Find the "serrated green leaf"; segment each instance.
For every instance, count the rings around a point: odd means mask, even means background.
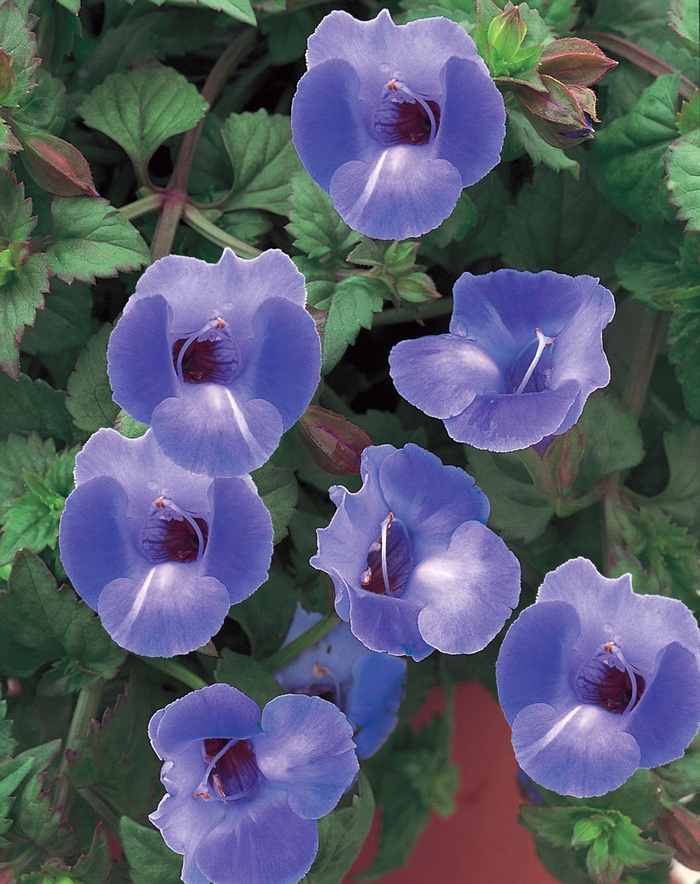
[[[17,741],[12,736],[12,731],[13,721],[6,719],[7,711],[7,700],[0,700],[0,758],[12,755],[17,745]]]
[[[295,247],[307,254],[309,258],[324,259],[324,263],[331,260],[343,263],[352,249],[360,240],[360,234],[352,231],[337,213],[329,196],[308,177],[307,173],[299,173],[292,178],[291,205],[289,212],[290,222],[286,228],[293,238]]]
[[[128,438],[139,438],[147,433],[148,426],[137,421],[122,409],[119,412],[114,422],[114,428],[122,435]]]
[[[260,495],[272,518],[273,530],[273,543],[277,543],[287,535],[287,527],[294,513],[298,496],[297,483],[293,472],[285,468],[275,466],[268,462],[251,475]]]
[[[185,6],[196,7],[204,6],[217,11],[222,12],[234,19],[253,26],[257,24],[255,13],[249,1],[250,0],[177,0]],[[161,6],[164,0],[150,0],[158,6]]]
[[[669,74],[660,77],[646,89],[630,113],[614,121],[599,132],[591,150],[594,167],[600,179],[602,192],[619,210],[633,221],[643,224],[669,220],[674,216],[668,201],[664,178],[663,157],[671,143],[677,136],[675,107],[680,74]]]
[[[18,110],[13,114],[13,118],[19,122],[40,130],[45,131],[57,136],[61,134],[71,110],[71,106],[64,83],[40,67],[35,74],[37,87],[30,92]]]
[[[663,441],[669,468],[669,480],[664,491],[653,499],[653,503],[669,514],[677,522],[684,525],[696,533],[700,527],[700,462],[696,454],[700,447],[700,426],[685,422],[676,425],[664,434]]]
[[[381,311],[387,291],[386,286],[379,280],[366,277],[354,276],[345,279],[336,286],[330,303],[323,301],[314,306],[328,311],[322,339],[322,371],[325,375],[339,362],[348,346],[354,343],[361,328],[371,329],[373,314]]]
[[[225,205],[225,209],[244,208],[264,209],[284,215],[288,213],[292,177],[301,170],[301,164],[292,144],[289,118],[279,115],[269,115],[265,110],[261,109],[253,113],[233,114],[226,120],[220,132],[234,171],[234,183]]]
[[[75,372],[69,378],[67,386],[68,397],[66,404],[77,427],[89,433],[94,433],[100,428],[113,426],[119,412],[119,407],[114,403],[107,373],[107,343],[112,330],[111,324],[106,324],[89,340],[86,348],[77,359]]]
[[[42,476],[57,454],[53,440],[42,440],[38,434],[33,433],[26,437],[11,434],[0,446],[0,517],[1,519],[11,506],[13,501],[23,496],[27,490],[23,471],[29,471]]]
[[[66,394],[62,391],[53,390],[44,380],[32,380],[21,373],[17,381],[13,381],[3,373],[0,373],[0,400],[2,404],[0,411],[0,439],[12,433],[27,435],[34,431],[62,442],[70,441],[73,437],[73,428],[70,416],[65,405]]]
[[[32,217],[32,200],[25,197],[24,183],[17,183],[14,173],[3,173],[0,177],[0,238],[8,243],[19,243],[28,240],[36,224],[36,218]]]
[[[15,96],[11,103],[17,104],[22,98],[33,86],[33,76],[40,62],[34,55],[36,48],[36,35],[31,31],[27,20],[27,16],[13,0],[5,0],[0,6],[0,45],[12,59],[12,70],[15,77]]]
[[[33,762],[31,758],[14,758],[0,762],[0,836],[6,833],[13,826],[13,820],[8,817],[15,800],[13,793],[32,770]]]
[[[53,855],[65,857],[74,852],[76,845],[75,836],[63,818],[60,808],[52,806],[49,794],[43,790],[44,774],[38,771],[25,784],[18,801],[17,812],[17,824],[29,840]]]
[[[172,68],[161,66],[135,68],[126,74],[112,73],[85,98],[79,109],[87,125],[107,135],[119,144],[129,156],[142,180],[146,180],[148,162],[157,148],[169,138],[192,128],[205,115],[207,103],[192,84]]]
[[[70,286],[55,278],[50,283],[51,289],[45,298],[44,309],[37,313],[34,325],[26,329],[21,345],[22,352],[33,354],[59,353],[68,349],[85,346],[92,328],[90,316],[92,305],[92,295],[87,285],[75,283]]]
[[[694,91],[689,101],[683,101],[680,110],[677,121],[678,130],[681,135],[685,135],[692,132],[700,126],[700,89]]]
[[[683,313],[675,313],[671,318],[668,335],[669,353],[669,361],[675,365],[676,375],[682,388],[684,402],[689,415],[695,420],[700,420],[700,313],[696,313],[689,316]]]
[[[700,14],[697,4],[692,0],[670,0],[670,19],[671,27],[680,35],[696,46],[700,43]]]
[[[267,669],[251,657],[236,653],[228,649],[224,649],[217,663],[215,677],[217,681],[232,685],[252,699],[262,708],[272,699],[276,696],[282,695],[284,692]]]
[[[0,367],[11,377],[16,380],[19,376],[19,347],[24,331],[24,327],[34,322],[36,311],[44,305],[44,295],[49,289],[47,264],[43,256],[34,254],[30,256],[20,269],[16,271],[0,290]]]
[[[683,235],[680,224],[665,224],[648,225],[634,236],[615,263],[615,271],[624,287],[638,299],[655,309],[659,309],[661,305],[654,296],[700,283],[700,267],[683,261],[682,248],[700,245],[700,238]]]
[[[588,488],[599,478],[614,472],[631,468],[641,462],[644,456],[644,451],[641,433],[634,415],[624,411],[612,397],[604,394],[600,394],[588,399],[578,425],[585,437],[585,451],[579,470],[576,486],[580,489]]]
[[[546,24],[555,31],[561,34],[572,29],[578,18],[579,10],[576,4],[577,0],[529,0],[529,6],[538,10],[542,16]]]
[[[172,852],[165,844],[159,831],[141,826],[124,815],[120,820],[119,835],[131,873],[132,884],[174,884],[180,879],[182,867],[182,857]]]
[[[682,136],[671,144],[664,159],[666,164],[667,174],[666,184],[671,194],[671,202],[678,207],[676,218],[687,221],[685,230],[689,232],[700,232],[700,173],[698,159],[700,152],[700,128]]]
[[[126,218],[105,200],[89,197],[57,197],[52,202],[51,208],[52,222],[52,241],[45,254],[52,272],[65,282],[80,281],[94,283],[96,277],[107,277],[116,276],[118,271],[133,271],[150,261],[148,249],[140,234]]]
[[[532,182],[522,187],[515,204],[508,207],[501,243],[504,263],[516,269],[536,272],[547,269],[574,276],[585,273],[606,279],[612,278],[614,262],[629,241],[633,228],[629,221],[614,211],[598,194],[588,172],[588,166],[584,166],[578,180],[569,175],[561,175],[542,167],[536,167]]]
[[[591,23],[591,29],[609,31],[620,33],[626,38],[635,41],[644,36],[654,37],[668,28],[668,2],[660,2],[660,0],[598,0],[594,17]]]
[[[536,166],[542,164],[555,171],[570,171],[575,177],[579,174],[580,164],[564,151],[547,144],[537,133],[533,126],[522,111],[518,108],[506,108],[507,120],[507,135],[510,141],[518,148],[524,149]]]
[[[700,735],[696,735],[682,757],[656,769],[654,774],[661,780],[665,795],[674,800],[680,800],[700,791]]]

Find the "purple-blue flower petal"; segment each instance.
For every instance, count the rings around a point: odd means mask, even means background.
[[[370,649],[396,655],[408,655],[418,662],[433,653],[434,647],[426,642],[418,629],[418,617],[421,609],[418,605],[407,600],[352,590],[349,595],[350,601],[350,623],[353,634]]]
[[[357,729],[354,736],[358,757],[362,759],[370,757],[381,747],[395,727],[398,720],[398,711],[403,695],[406,666],[405,660],[390,655],[365,652],[354,664],[352,674],[352,684],[344,712],[351,724]]]

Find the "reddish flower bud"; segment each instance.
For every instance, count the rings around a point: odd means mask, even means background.
[[[590,139],[594,133],[592,122],[596,119],[596,96],[587,86],[565,85],[551,76],[543,75],[540,80],[546,87],[546,93],[519,84],[513,87],[513,92],[540,136],[549,144],[564,149],[571,148],[580,141]]]
[[[60,196],[98,196],[88,164],[80,151],[62,139],[45,132],[15,125],[14,129],[23,147],[22,159],[28,171],[37,184],[50,193]]]
[[[15,75],[13,73],[11,64],[12,60],[10,55],[0,48],[0,106],[8,106],[15,93],[16,85]]]
[[[300,419],[298,425],[298,435],[305,448],[310,454],[315,464],[331,475],[359,474],[361,455],[363,450],[373,443],[366,433],[346,418],[334,412],[318,406],[310,405]]]
[[[562,38],[545,45],[540,58],[539,73],[555,78],[562,83],[580,86],[592,86],[617,65],[615,61],[607,57],[595,44],[581,38]]]
[[[656,821],[658,831],[663,841],[675,849],[675,856],[679,862],[693,870],[700,871],[700,817],[681,805],[675,804],[665,804],[664,809]]]

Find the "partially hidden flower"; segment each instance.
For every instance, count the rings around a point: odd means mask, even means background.
[[[344,11],[331,11],[308,41],[307,72],[301,79],[292,105],[292,132],[294,145],[311,178],[330,195],[336,209],[349,226],[373,238],[400,239],[421,235],[439,225],[452,211],[463,188],[480,180],[498,163],[505,133],[504,102],[472,40],[458,24],[442,17],[427,18],[396,26],[385,9],[373,21],[358,21]]]
[[[76,457],[76,488],[67,499],[60,527],[60,556],[77,593],[98,613],[107,631],[123,648],[148,656],[168,656],[187,653],[205,644],[219,630],[231,605],[244,599],[266,580],[272,553],[272,527],[270,517],[250,477],[212,479],[180,469],[163,454],[150,431],[139,439],[128,439],[111,429],[100,429]]]
[[[333,486],[329,492],[338,509],[327,528],[318,530],[318,552],[311,560],[311,565],[329,574],[334,583],[336,612],[349,624],[353,634],[370,649],[422,660],[435,649],[452,654],[473,653],[484,648],[502,627],[518,600],[520,585],[520,564],[502,540],[485,526],[489,511],[489,501],[466,472],[456,467],[443,465],[436,456],[411,443],[398,450],[391,445],[371,446],[363,451],[361,468],[362,488],[354,494],[342,486]]]
[[[292,426],[306,409],[320,379],[320,341],[313,321],[305,309],[305,281],[288,256],[275,249],[249,261],[239,258],[228,248],[215,266],[191,257],[167,256],[154,263],[142,276],[109,340],[108,369],[115,400],[135,419],[151,426],[159,445],[171,459],[188,470],[216,476],[234,476],[250,472],[266,462],[279,443],[282,433]]]
[[[154,714],[148,730],[154,750],[164,762],[161,779],[168,792],[150,818],[172,850],[184,856],[181,880],[188,884],[295,884],[309,871],[318,848],[317,820],[331,812],[359,770],[350,725],[338,709],[317,697],[286,695],[274,698],[262,710],[250,698],[228,684],[215,684],[184,696]]]
[[[561,794],[588,797],[615,790],[639,768],[658,767],[681,756],[700,725],[700,632],[691,611],[680,601],[667,597],[634,594],[630,574],[614,579],[604,578],[586,558],[570,560],[546,576],[534,605],[523,611],[504,638],[496,669],[500,705],[513,730],[513,744],[519,765],[537,784]]]
[[[479,276],[464,273],[454,285],[454,307],[448,333],[399,342],[390,353],[390,372],[397,390],[407,400],[428,415],[442,419],[451,438],[490,451],[512,451],[540,443],[544,438],[564,433],[579,419],[589,393],[609,383],[610,369],[602,347],[602,331],[613,317],[615,306],[612,294],[590,275],[571,277],[549,271],[533,273],[505,269]]]
[[[285,691],[320,697],[333,703],[344,713],[353,728],[358,757],[362,759],[373,755],[382,745],[396,726],[406,673],[406,660],[397,657],[371,651],[353,636],[348,625],[342,622],[324,638],[304,651],[273,675]],[[298,607],[283,647],[321,620],[322,614],[308,613]]]

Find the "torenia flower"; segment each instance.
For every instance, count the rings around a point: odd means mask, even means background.
[[[602,332],[615,312],[613,295],[590,276],[571,277],[546,270],[536,274],[505,269],[479,276],[463,273],[454,286],[454,309],[448,333],[400,342],[390,353],[390,372],[399,394],[428,415],[442,419],[451,438],[490,451],[512,451],[533,445],[550,436],[563,434],[579,419],[589,393],[609,383],[610,369],[602,347]]]
[[[601,576],[590,561],[580,558],[567,562],[546,577],[534,605],[524,611],[506,634],[497,663],[499,701],[513,730],[513,744],[518,763],[529,776],[547,789],[579,797],[597,796],[617,788],[639,768],[657,767],[681,756],[700,725],[700,632],[691,612],[678,600],[652,595],[635,595],[629,573],[615,580]]]
[[[191,257],[165,256],[145,271],[111,337],[108,352],[108,370],[116,401],[137,420],[151,425],[156,439],[168,457],[186,469],[214,476],[234,476],[249,472],[264,464],[277,446],[281,436],[304,412],[318,383],[320,372],[320,344],[313,320],[305,310],[305,281],[286,254],[273,249],[252,260],[239,259],[228,248],[215,266]]]
[[[505,112],[503,101],[470,37],[456,23],[441,17],[422,19],[397,27],[385,9],[373,21],[363,22],[340,10],[329,13],[309,39],[307,57],[308,72],[301,78],[292,106],[292,136],[297,151],[311,178],[330,195],[339,214],[353,228],[369,236],[384,239],[401,239],[420,235],[440,224],[452,211],[462,189],[480,180],[498,163],[504,137]]]
[[[173,464],[158,447],[151,431],[139,439],[126,439],[112,429],[101,429],[91,438],[76,459],[75,477],[77,486],[67,500],[60,527],[61,559],[78,594],[98,613],[107,631],[123,648],[148,656],[168,656],[187,653],[206,643],[220,628],[231,605],[247,597],[266,580],[272,552],[272,528],[270,516],[249,477],[211,479],[193,474]]]
[[[259,706],[238,690],[226,684],[215,684],[187,695],[155,713],[148,728],[154,750],[164,762],[161,779],[168,792],[150,818],[172,850],[184,855],[182,879],[186,884],[293,884],[307,873],[318,850],[317,820],[330,812],[353,781],[358,769],[350,725],[338,709],[317,697],[286,695],[271,700],[260,714]]]
[[[368,650],[352,633],[346,623],[341,623],[325,637],[275,673],[275,678],[285,691],[321,697],[333,703],[344,712],[353,728],[358,757],[367,758],[378,750],[396,726],[406,673],[406,660]],[[298,607],[283,647],[322,619],[319,613],[308,613]]]
[[[362,454],[361,474],[364,484],[356,494],[334,485],[329,492],[338,509],[328,527],[318,531],[318,552],[310,563],[331,576],[335,587],[335,609],[343,621],[349,621],[353,634],[372,650],[424,659],[435,649],[451,654],[472,653],[483,649],[499,631],[517,603],[520,586],[519,563],[500,538],[485,526],[489,510],[488,500],[467,473],[456,467],[443,465],[437,457],[412,443],[399,450],[390,445],[368,447]]]

